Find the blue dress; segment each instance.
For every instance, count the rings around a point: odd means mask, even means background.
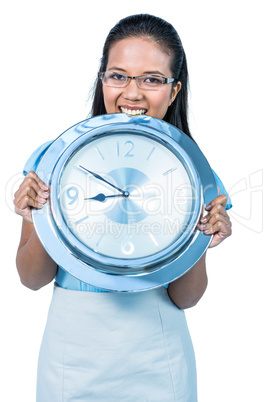
[[[176,307],[170,299],[166,288],[162,287],[144,292],[122,293],[107,292],[84,283],[73,277],[62,268],[58,267],[53,294],[39,355],[36,402],[69,402],[73,401],[112,402],[197,402],[197,386],[195,356],[184,312]],[[31,170],[35,171],[42,156],[52,142],[51,140],[41,146],[31,155],[24,168],[25,175]],[[214,173],[220,192],[228,195],[218,176]],[[228,196],[226,210],[232,206]]]

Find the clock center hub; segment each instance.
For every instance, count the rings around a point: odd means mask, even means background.
[[[149,177],[142,172],[136,169],[128,167],[123,167],[112,170],[107,174],[112,177],[118,187],[124,190],[123,197],[116,200],[113,208],[106,213],[106,216],[113,221],[119,223],[128,224],[129,222],[134,223],[138,222],[146,218],[147,215],[142,208],[145,194],[145,190],[144,186],[150,182]]]

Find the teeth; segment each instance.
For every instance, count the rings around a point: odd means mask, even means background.
[[[145,113],[147,111],[143,109],[137,110],[131,110],[121,107],[121,111],[126,114],[130,116],[141,115]]]

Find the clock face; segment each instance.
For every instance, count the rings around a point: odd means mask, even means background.
[[[178,155],[164,142],[143,134],[123,131],[125,133],[113,133],[102,135],[83,144],[69,156],[64,165],[59,180],[57,197],[61,214],[66,225],[74,237],[82,244],[97,254],[123,260],[143,258],[161,253],[182,236],[190,235],[194,229],[190,223],[195,205],[195,188],[187,168]]]

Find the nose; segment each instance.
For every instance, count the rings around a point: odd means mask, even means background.
[[[135,78],[131,78],[133,79],[130,79],[128,85],[124,88],[123,95],[126,99],[131,99],[131,100],[135,99],[139,99],[142,97],[142,93],[139,87]]]

